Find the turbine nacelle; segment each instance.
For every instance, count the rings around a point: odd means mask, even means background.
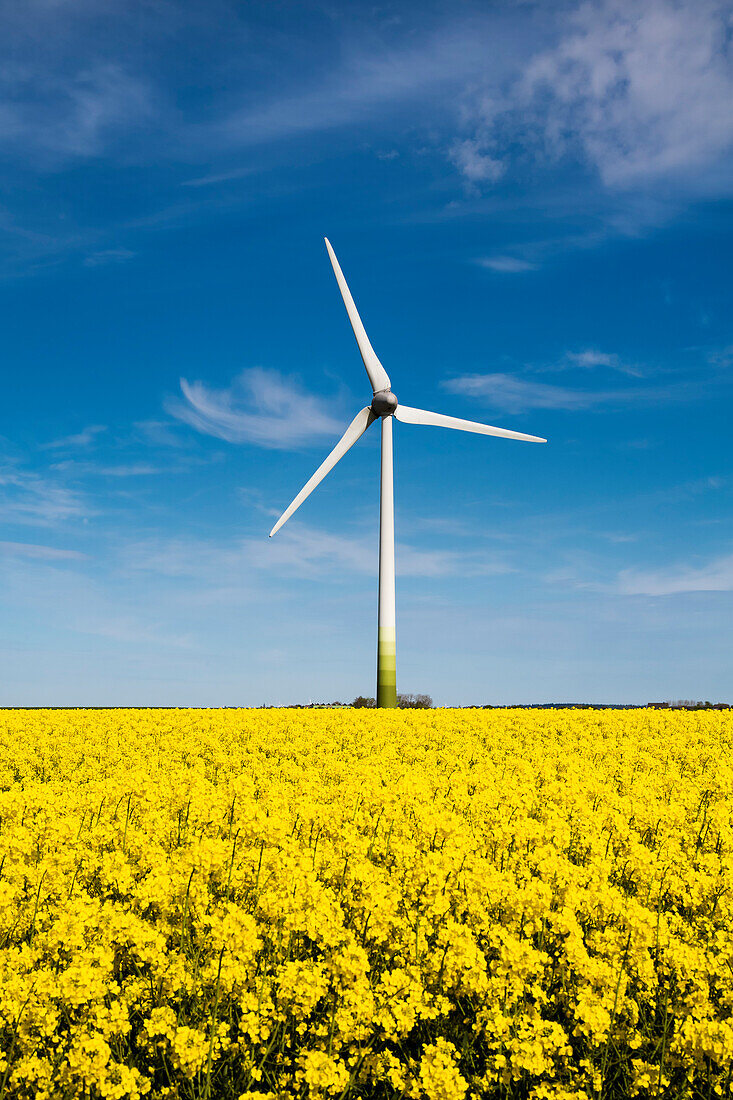
[[[375,393],[370,407],[376,417],[381,417],[394,415],[398,405],[398,400],[390,389],[379,391]]]

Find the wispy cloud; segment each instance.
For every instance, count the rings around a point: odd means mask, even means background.
[[[473,139],[464,139],[453,144],[450,149],[450,158],[466,180],[471,185],[491,184],[498,181],[505,172],[505,164],[501,158],[488,152],[485,140]]]
[[[378,41],[363,33],[358,36],[358,47],[342,43],[340,63],[311,84],[260,105],[233,112],[219,127],[221,140],[242,145],[276,140],[353,124],[367,123],[388,105],[394,113],[401,104],[421,104],[429,97],[434,98],[439,88],[458,88],[484,68],[487,30],[481,23],[454,20],[435,31],[421,36],[420,40],[400,47]]]
[[[703,565],[698,566],[676,565],[661,570],[624,570],[619,574],[617,591],[623,595],[664,596],[692,592],[709,592],[733,591],[733,554],[718,557]]]
[[[479,265],[498,273],[506,273],[510,274],[521,273],[529,271],[537,270],[538,264],[516,257],[508,255],[498,255],[496,256],[481,258],[476,261]]]
[[[562,387],[501,373],[466,375],[445,381],[442,386],[451,392],[479,399],[495,407],[511,412],[519,412],[532,409],[555,409],[578,410],[609,403],[624,398],[615,391],[592,392]]]
[[[10,466],[0,467],[0,517],[3,521],[27,524],[50,525],[91,514],[89,508],[80,493],[44,476]]]
[[[242,575],[251,576],[253,570],[271,572],[281,579],[296,577],[329,577],[330,582],[356,575],[374,576],[377,566],[377,550],[372,533],[353,535],[325,531],[295,520],[272,539],[266,539],[264,524],[262,536],[224,542],[183,539],[140,540],[122,547],[120,553],[126,568],[173,578],[188,577],[212,587],[241,585]],[[500,554],[484,551],[459,551],[425,550],[406,544],[399,544],[396,551],[397,571],[402,577],[433,577],[494,575],[513,571]]]
[[[595,533],[598,538],[605,540],[613,544],[620,544],[638,541],[639,535],[634,533],[628,533],[608,531],[597,531]]]
[[[593,390],[554,385],[538,381],[533,378],[502,373],[470,374],[446,380],[440,384],[448,391],[477,399],[491,406],[511,412],[535,409],[582,410],[616,405],[647,404],[700,399],[705,391],[705,385],[699,381],[677,380],[655,386],[645,385],[612,389]],[[615,369],[634,377],[640,377],[642,373],[634,369],[625,369],[621,363]],[[556,369],[568,369],[559,365]],[[544,371],[554,368],[539,368]]]
[[[195,188],[212,186],[217,184],[230,182],[246,178],[255,174],[256,170],[252,165],[247,166],[226,171],[210,173],[203,176],[196,177],[182,181],[181,186]]]
[[[183,448],[186,444],[182,436],[186,429],[179,429],[179,425],[173,425],[170,421],[150,419],[152,420],[139,421],[134,424],[135,434],[147,445],[179,449]]]
[[[730,52],[730,5],[724,0],[596,0],[559,13],[565,29],[555,46],[538,51],[506,89],[483,88],[466,111],[474,126],[462,145],[472,153],[463,165],[450,150],[469,183],[498,178],[510,163],[520,164],[527,155],[555,160],[574,157],[593,167],[607,188],[626,188],[664,177],[683,178],[693,188],[705,187],[700,172],[711,168],[733,149],[733,71]],[[717,184],[730,189],[730,174],[717,176]]]
[[[347,425],[325,411],[323,399],[305,391],[296,381],[273,370],[254,368],[242,372],[228,389],[213,389],[200,382],[190,383],[183,378],[180,382],[184,400],[172,399],[166,403],[167,412],[201,432],[234,443],[249,443],[272,449],[284,449],[327,436],[340,436]]]
[[[60,471],[71,472],[76,475],[90,475],[106,477],[120,478],[155,475],[162,472],[162,468],[151,464],[142,462],[113,465],[106,465],[69,460],[51,464],[50,469]]]
[[[86,559],[87,555],[77,551],[40,545],[6,541],[0,541],[0,554],[16,557],[37,559],[49,561],[78,560]]]
[[[715,350],[709,353],[708,360],[713,366],[725,369],[733,365],[733,345],[729,345]]]
[[[266,543],[254,539],[245,545],[252,564],[261,568],[290,572],[300,575],[318,575],[337,569],[339,573],[359,573],[373,575],[377,567],[377,556],[373,536],[352,537],[326,532],[296,522],[290,530],[285,529]],[[399,544],[396,549],[396,568],[398,576],[413,577],[475,576],[511,572],[510,568],[495,555],[483,553],[435,550],[425,550],[405,544]]]
[[[106,425],[90,425],[78,433],[74,434],[40,445],[41,449],[53,449],[87,447],[94,442],[99,434],[107,431]]]
[[[87,62],[71,72],[31,63],[29,58],[25,63],[6,66],[0,79],[2,106],[0,113],[0,144],[27,162],[55,163],[70,158],[87,158],[101,154],[110,136],[140,125],[151,114],[151,96],[148,84],[116,62],[102,61]]]
[[[595,349],[587,349],[580,352],[567,352],[566,359],[575,366],[586,367],[595,367],[600,366],[617,368],[618,364],[618,357],[612,354],[601,352]]]
[[[91,253],[85,258],[84,262],[85,266],[94,267],[123,263],[135,257],[137,253],[127,248],[110,248]]]
[[[650,503],[659,503],[663,504],[684,502],[713,491],[724,489],[730,486],[730,478],[726,478],[719,475],[709,475],[702,477],[688,480],[666,488],[655,490],[648,494],[647,499]]]
[[[642,377],[644,373],[639,367],[624,362],[617,354],[604,352],[594,348],[588,348],[580,351],[568,351],[563,358],[553,364],[542,367],[542,371],[563,371],[573,369],[591,369],[603,368],[615,371],[633,377]]]

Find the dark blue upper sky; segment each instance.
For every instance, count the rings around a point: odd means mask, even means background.
[[[273,541],[266,532],[371,394],[322,241],[330,237],[375,348],[402,402],[545,436],[545,447],[398,424],[395,428],[399,688],[430,692],[438,703],[729,698],[733,559],[730,405],[732,389],[733,5],[712,0],[614,0],[581,3],[202,3],[30,0],[0,4],[0,287],[4,379],[0,439],[0,704],[253,704],[341,698],[373,692],[376,613],[378,432],[365,436]]]

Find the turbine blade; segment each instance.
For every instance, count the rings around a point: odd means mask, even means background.
[[[462,430],[474,433],[541,443],[548,442],[544,438],[461,419],[441,414],[413,408],[398,403],[394,414],[397,419],[405,423],[437,426]]]
[[[358,413],[332,451],[301,490],[277,522],[270,532],[269,537],[273,536],[283,525],[344,455],[363,434],[374,420],[378,419],[368,405]]]
[[[328,239],[324,238],[334,272],[357,342],[361,356],[374,392],[391,389],[390,380],[385,370],[375,353],[368,338],[336,256]]]

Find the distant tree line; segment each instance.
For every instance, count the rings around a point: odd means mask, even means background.
[[[426,694],[404,694],[398,693],[397,698],[397,702],[398,708],[409,709],[429,709],[433,707],[433,701],[431,696]],[[355,708],[376,707],[376,700],[372,697],[359,696],[353,700],[351,706]]]
[[[730,709],[730,704],[724,703],[713,703],[709,701],[696,701],[688,699],[680,699],[678,700],[670,700],[657,704],[648,704],[648,706],[659,708],[696,710],[701,709]]]

